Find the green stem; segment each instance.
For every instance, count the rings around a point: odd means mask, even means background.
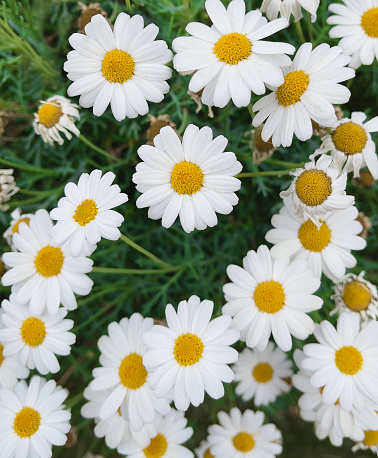
[[[78,138],[85,144],[98,153],[105,157],[110,161],[116,161],[121,163],[125,163],[125,161],[110,154],[106,151],[93,143],[91,141],[81,134],[80,134]]]
[[[9,202],[9,206],[12,208],[21,207],[38,202],[51,196],[55,194],[61,194],[64,188],[63,186],[60,187],[55,189],[48,192],[40,192],[38,196],[28,199],[26,199],[18,201],[13,201]]]
[[[306,40],[305,40],[302,28],[300,21],[296,21],[298,22],[295,22],[295,25],[298,36],[299,39],[301,44],[305,43]]]
[[[159,274],[163,274],[179,270],[181,266],[173,266],[169,268],[153,269],[132,269],[118,268],[96,267],[92,267],[92,272],[97,273],[117,274],[130,275]]]
[[[283,170],[279,171],[270,171],[254,172],[240,173],[234,177],[239,178],[255,177],[262,176],[280,176],[290,174],[288,173],[292,170]]]
[[[269,158],[264,161],[265,163],[269,163],[279,165],[290,168],[300,168],[304,167],[304,162],[299,162],[299,163],[283,161],[271,158]]]
[[[311,17],[310,13],[306,12],[306,18],[307,28],[310,40],[313,44],[314,40],[313,29],[313,25],[311,21]]]
[[[254,114],[252,106],[251,102],[250,102],[247,107],[249,113],[252,119],[253,120],[255,116],[255,112]]]
[[[132,9],[131,1],[129,0],[125,0],[126,8],[130,13]]]
[[[33,166],[28,164],[24,164],[12,161],[2,158],[0,158],[0,164],[2,164],[16,169],[33,172],[38,173],[51,174],[55,174],[56,170],[45,169],[43,168]]]

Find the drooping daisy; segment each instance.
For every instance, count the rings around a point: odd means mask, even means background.
[[[214,456],[211,452],[210,449],[210,445],[208,441],[206,440],[202,440],[198,448],[195,449],[196,454],[198,458],[214,458]]]
[[[75,258],[82,255],[89,256],[94,250],[94,246],[103,238],[110,240],[118,240],[121,234],[118,228],[124,220],[123,216],[111,209],[128,201],[128,196],[121,192],[119,185],[112,184],[116,175],[112,172],[107,172],[102,176],[101,170],[95,169],[90,174],[86,173],[81,174],[77,185],[71,181],[65,187],[65,196],[58,201],[58,207],[52,210],[50,214],[51,218],[58,221],[51,232],[52,241],[53,245],[59,247],[67,242],[71,255]]]
[[[355,452],[359,450],[370,450],[378,456],[378,430],[365,430],[364,433],[364,438],[357,444],[352,447],[352,451]]]
[[[6,240],[12,251],[17,251],[16,246],[12,243],[13,235],[14,233],[18,233],[19,224],[24,221],[28,226],[31,218],[35,215],[26,213],[22,214],[20,208],[17,208],[10,214],[11,218],[10,226],[8,228],[4,233],[3,236]]]
[[[33,125],[35,133],[42,136],[43,141],[52,145],[55,141],[60,145],[64,144],[64,140],[61,136],[62,132],[69,141],[72,137],[71,132],[77,136],[81,133],[75,125],[75,118],[80,119],[79,111],[78,110],[79,106],[75,104],[71,103],[71,101],[63,96],[56,95],[49,98],[45,101],[41,101],[37,113],[34,113],[34,118]]]
[[[19,191],[19,189],[16,185],[15,180],[13,176],[14,169],[0,169],[0,210],[5,211],[9,210],[9,205],[3,203],[9,201],[11,197]]]
[[[182,143],[177,135],[171,127],[167,126],[161,129],[160,134],[154,137],[154,146],[144,145],[138,149],[138,154],[143,161],[137,165],[133,180],[137,186],[137,190],[143,193],[136,202],[138,208],[150,207],[147,215],[152,219],[162,219],[162,226],[169,228],[179,216],[182,227],[188,233],[195,229],[202,230],[216,225],[218,220],[216,213],[229,214],[238,202],[238,198],[235,193],[240,189],[241,181],[234,177],[243,168],[233,152],[223,152],[228,142],[226,138],[221,135],[213,139],[213,134],[210,127],[199,128],[191,124],[185,130]]]
[[[378,29],[377,25],[378,11],[378,4],[377,0],[344,0],[342,5],[334,3],[329,6],[329,11],[336,14],[327,18],[327,23],[336,26],[332,28],[329,33],[331,38],[341,38],[338,44],[346,53],[352,56],[349,66],[356,69],[362,65],[371,65],[374,60],[374,56],[378,61]]]
[[[340,174],[339,170],[333,161],[332,157],[326,155],[322,155],[315,164],[314,160],[305,164],[305,169],[299,169],[289,173],[295,177],[287,190],[280,193],[280,198],[291,198],[297,216],[309,217],[314,224],[319,228],[321,224],[318,220],[326,213],[335,210],[340,210],[354,205],[354,196],[346,195],[345,189],[346,189],[347,176],[345,172]]]
[[[194,454],[189,450],[181,445],[189,439],[193,434],[193,429],[187,426],[187,420],[184,416],[184,413],[171,409],[169,413],[165,416],[157,415],[154,422],[146,425],[141,431],[133,434],[133,439],[126,443],[120,445],[117,450],[120,454],[125,455],[129,458],[169,458],[173,457],[188,458],[193,458]]]
[[[253,163],[257,166],[267,159],[273,155],[277,148],[272,145],[270,138],[268,142],[263,141],[261,137],[261,133],[264,125],[260,125],[257,129],[253,129],[245,134],[245,136],[251,134],[252,139],[249,143],[249,147],[251,148],[252,152],[252,159]]]
[[[246,14],[244,0],[232,0],[228,6],[227,10],[220,0],[206,0],[205,8],[214,26],[209,27],[201,23],[189,23],[185,29],[192,37],[179,37],[172,41],[173,50],[177,53],[173,60],[174,68],[179,72],[196,71],[189,84],[189,91],[197,92],[204,88],[202,95],[202,102],[207,105],[220,107],[224,107],[231,99],[237,107],[247,106],[250,102],[252,92],[256,94],[264,94],[266,89],[265,85],[278,86],[284,82],[281,66],[290,66],[290,60],[286,54],[294,54],[295,48],[288,43],[263,41],[267,37],[288,26],[288,20],[281,18],[268,23],[259,10],[252,11]]]
[[[68,394],[67,390],[63,389],[53,380],[48,381],[38,376],[33,376],[28,386],[24,380],[17,383],[13,390],[4,389],[0,390],[0,407],[1,411],[0,430],[1,456],[5,458],[34,457],[52,457],[52,445],[63,446],[67,439],[66,435],[70,429],[70,423],[71,413],[62,405]]]
[[[2,301],[2,308],[5,312],[1,317],[4,326],[0,331],[0,339],[4,344],[4,354],[7,356],[17,356],[20,363],[30,369],[36,369],[43,375],[50,373],[57,373],[60,369],[60,365],[55,355],[68,355],[71,350],[70,346],[74,344],[76,340],[76,336],[70,331],[74,324],[73,320],[68,319],[64,319],[68,312],[67,310],[60,308],[57,312],[52,314],[45,312],[34,314],[31,313],[28,305],[17,305],[12,294],[9,300]]]
[[[224,412],[218,412],[218,418],[220,425],[211,425],[208,429],[209,434],[208,440],[211,445],[210,452],[217,458],[262,458],[273,458],[282,452],[282,446],[280,443],[282,439],[281,433],[273,423],[263,425],[264,419],[264,413],[260,411],[254,412],[247,409],[243,413],[237,408],[232,408],[229,415]]]
[[[302,8],[309,12],[311,15],[311,22],[316,22],[316,13],[319,6],[320,0],[263,0],[260,10],[261,12],[266,13],[267,18],[271,21],[277,18],[279,13],[281,17],[288,19],[289,20],[292,13],[294,17],[294,22],[298,22],[303,17],[301,9]]]
[[[47,211],[43,209],[38,210],[30,222],[30,227],[24,222],[19,225],[18,232],[13,235],[13,242],[19,252],[3,253],[3,260],[11,269],[2,276],[2,284],[6,286],[12,285],[12,291],[15,295],[15,299],[18,304],[23,305],[30,301],[30,311],[33,315],[42,313],[46,307],[50,314],[57,313],[60,303],[70,311],[78,307],[74,293],[87,296],[91,289],[94,282],[85,274],[91,271],[93,261],[84,257],[74,259],[70,256],[66,247],[56,248],[52,246],[50,234],[53,224]]]
[[[91,3],[87,5],[79,1],[77,3],[80,9],[81,14],[78,20],[78,32],[83,33],[86,25],[90,22],[93,16],[100,14],[108,21],[108,16],[106,11],[101,8],[100,3],[96,2],[97,3]]]
[[[118,121],[147,114],[149,108],[147,102],[160,103],[163,99],[165,94],[169,91],[169,87],[165,80],[171,78],[172,70],[165,65],[171,61],[172,53],[163,40],[154,41],[160,28],[153,24],[144,27],[144,20],[142,16],[136,15],[132,17],[122,12],[117,17],[113,31],[106,19],[100,14],[95,15],[85,27],[85,35],[76,33],[70,36],[69,41],[74,50],[68,53],[64,66],[68,79],[74,81],[67,90],[70,97],[80,95],[79,104],[83,107],[88,108],[93,106],[94,115],[101,116],[110,103],[113,115]]]
[[[279,347],[286,352],[292,348],[292,340],[291,335],[302,340],[307,338],[313,331],[315,322],[306,314],[322,307],[323,300],[312,294],[320,287],[320,282],[309,268],[304,260],[296,260],[290,264],[290,258],[274,261],[269,250],[266,246],[262,245],[255,251],[249,251],[243,261],[243,268],[235,265],[228,265],[227,274],[232,282],[223,286],[223,290],[227,304],[223,306],[222,313],[233,316],[233,327],[241,331],[241,339],[246,341],[247,346],[263,351],[267,347],[269,338],[271,334]]]
[[[152,372],[149,383],[157,397],[166,396],[173,388],[174,392],[174,402],[177,409],[186,411],[190,403],[197,406],[203,402],[205,390],[213,399],[220,399],[224,394],[224,388],[222,382],[229,383],[233,380],[234,374],[228,365],[238,359],[238,352],[230,346],[239,339],[239,332],[230,328],[231,322],[231,316],[222,316],[211,320],[214,305],[212,301],[206,300],[202,301],[196,296],[191,296],[188,301],[180,301],[177,313],[172,305],[168,304],[165,311],[168,328],[156,324],[150,331],[144,334],[143,339],[150,349],[144,356],[143,361],[147,369]]]
[[[369,217],[362,212],[359,212],[357,217],[356,220],[362,225],[362,229],[360,233],[358,235],[363,238],[366,239],[371,228],[372,228],[372,224]]]
[[[109,394],[100,408],[98,415],[101,420],[108,420],[120,407],[121,415],[129,421],[131,429],[138,431],[147,423],[152,423],[155,419],[157,413],[166,414],[170,411],[169,402],[163,397],[158,399],[147,383],[151,376],[142,360],[144,355],[148,349],[142,340],[143,336],[153,325],[153,318],[143,318],[139,313],[135,313],[129,318],[123,318],[119,323],[113,322],[108,326],[108,335],[103,336],[98,340],[98,345],[101,352],[100,359],[102,367],[94,368],[93,373],[94,379],[89,386],[94,392],[108,390]]]
[[[293,373],[291,367],[291,363],[286,357],[285,353],[279,348],[275,348],[273,343],[269,342],[265,350],[262,351],[245,348],[239,355],[239,359],[232,367],[235,373],[235,381],[240,383],[236,386],[235,391],[244,401],[248,401],[253,398],[255,406],[266,405],[275,401],[278,396],[289,391],[291,387],[284,379],[290,377]]]
[[[366,240],[356,235],[361,232],[362,226],[356,219],[358,212],[357,207],[350,207],[346,209],[330,212],[324,215],[319,229],[312,221],[304,217],[296,217],[294,207],[290,199],[284,199],[284,206],[279,213],[272,217],[273,230],[268,231],[265,237],[267,241],[275,245],[271,250],[273,259],[284,259],[288,257],[297,257],[305,259],[317,277],[321,277],[322,272],[329,278],[335,280],[345,275],[345,269],[356,266],[356,260],[349,250],[363,250],[366,246]]]
[[[304,43],[298,50],[291,66],[283,69],[285,82],[280,85],[271,85],[272,93],[262,98],[254,104],[253,110],[260,112],[253,118],[253,125],[256,127],[266,120],[262,133],[262,140],[267,141],[271,137],[274,146],[283,146],[287,147],[292,144],[293,134],[301,141],[309,140],[313,133],[311,119],[323,126],[328,127],[333,126],[337,120],[333,104],[339,104],[346,103],[349,99],[351,94],[349,90],[338,83],[352,78],[355,74],[352,69],[343,67],[350,61],[350,57],[342,53],[342,49],[338,47],[331,47],[327,44],[323,43],[312,50],[312,43]]]

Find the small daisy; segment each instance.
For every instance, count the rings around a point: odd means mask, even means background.
[[[311,22],[316,22],[316,13],[319,6],[320,0],[264,0],[260,8],[260,12],[266,13],[267,18],[271,21],[277,18],[279,13],[281,17],[290,20],[291,13],[294,17],[294,22],[298,22],[303,17],[301,9],[302,8],[309,12],[311,15]]]
[[[103,403],[97,416],[102,420],[108,420],[120,407],[121,414],[129,423],[132,430],[139,431],[147,423],[152,423],[155,419],[157,413],[166,414],[170,411],[169,402],[164,398],[158,399],[147,383],[151,375],[142,360],[148,348],[143,342],[142,337],[153,325],[153,318],[143,318],[139,313],[135,313],[129,318],[123,318],[119,323],[113,322],[108,326],[109,336],[103,336],[98,340],[98,345],[101,352],[100,360],[102,367],[94,368],[93,373],[94,380],[89,385],[93,392],[108,390],[109,394]]]
[[[28,386],[25,381],[21,381],[15,386],[13,391],[6,389],[0,390],[0,407],[1,411],[0,430],[1,456],[5,458],[34,457],[52,457],[52,445],[63,446],[67,440],[66,435],[70,429],[70,423],[71,413],[62,405],[68,394],[67,390],[63,389],[53,380],[48,381],[38,376],[33,376]]]
[[[84,257],[74,259],[69,254],[66,247],[56,248],[52,246],[50,234],[53,224],[47,211],[43,209],[38,210],[30,222],[30,227],[25,223],[21,223],[17,232],[13,236],[13,242],[19,252],[3,253],[3,260],[11,269],[3,275],[2,282],[4,286],[12,285],[12,291],[15,295],[15,300],[18,304],[23,305],[30,301],[30,311],[33,315],[42,313],[46,307],[50,314],[56,313],[60,304],[72,311],[78,307],[74,293],[86,296],[91,290],[93,282],[86,274],[92,270],[93,261]]]
[[[374,56],[378,61],[378,30],[377,26],[378,10],[378,4],[377,0],[344,0],[343,4],[338,4],[334,3],[329,6],[329,11],[336,14],[327,18],[327,23],[336,26],[332,28],[329,33],[331,38],[341,38],[338,44],[346,53],[352,56],[349,66],[356,69],[362,65],[371,65],[374,60]]]
[[[227,10],[220,0],[206,0],[205,5],[206,10],[213,24],[211,27],[197,22],[189,23],[185,29],[192,37],[180,37],[173,40],[172,47],[177,54],[173,60],[174,68],[179,72],[195,71],[189,85],[189,91],[197,92],[204,88],[202,95],[202,102],[207,105],[224,108],[231,99],[237,107],[247,106],[250,102],[251,92],[259,95],[265,93],[266,89],[265,85],[274,85],[278,86],[284,82],[281,67],[290,65],[290,58],[285,54],[294,54],[295,48],[288,43],[263,41],[267,37],[288,26],[288,20],[281,18],[268,23],[259,10],[255,10],[246,14],[244,0],[232,0],[228,6]]]
[[[19,189],[16,185],[15,180],[13,176],[14,169],[0,169],[0,210],[5,212],[9,209],[9,205],[3,203],[9,201],[11,197],[19,191]]]
[[[289,189],[280,193],[281,198],[287,197],[292,199],[297,216],[309,217],[314,224],[319,228],[322,224],[318,221],[324,214],[331,211],[344,209],[354,204],[354,196],[346,195],[347,176],[345,172],[340,174],[339,170],[330,156],[322,155],[316,163],[312,161],[305,164],[305,169],[298,169],[290,174],[295,177],[290,185]]]
[[[12,294],[9,300],[2,301],[2,308],[5,312],[1,317],[4,326],[0,331],[0,339],[4,344],[4,354],[7,356],[17,356],[20,363],[30,369],[37,369],[43,376],[50,372],[55,373],[60,370],[60,365],[55,355],[68,355],[71,351],[70,345],[74,344],[76,340],[76,336],[70,331],[74,324],[73,320],[64,319],[68,312],[66,309],[58,309],[56,313],[51,314],[46,312],[37,314],[32,314],[29,309],[28,305],[18,305],[15,301]]]
[[[107,172],[102,176],[101,170],[96,169],[89,174],[85,173],[81,175],[77,185],[70,181],[65,187],[65,197],[60,199],[57,207],[50,212],[51,218],[58,221],[51,232],[52,241],[53,245],[58,247],[67,242],[71,255],[75,258],[82,255],[87,256],[93,252],[96,244],[103,238],[110,240],[118,240],[121,234],[118,228],[124,220],[123,216],[111,209],[128,201],[128,196],[120,191],[120,186],[111,183],[115,180],[115,173]]]
[[[352,447],[352,451],[355,452],[359,450],[370,450],[378,456],[378,430],[365,430],[364,433],[364,438],[357,444]]]
[[[304,217],[296,217],[294,207],[290,199],[284,199],[284,205],[279,214],[272,216],[273,229],[267,232],[265,237],[267,241],[275,245],[271,250],[273,259],[284,259],[288,257],[297,257],[305,259],[317,277],[321,277],[322,272],[330,279],[337,279],[345,275],[345,269],[356,266],[356,260],[349,250],[363,250],[366,246],[366,240],[358,236],[362,228],[361,224],[356,220],[358,213],[357,207],[350,207],[346,209],[329,212],[323,216],[322,223],[319,229],[312,221]]]
[[[35,215],[26,213],[22,215],[20,208],[16,208],[10,215],[12,219],[11,220],[10,225],[6,231],[4,232],[3,236],[6,240],[12,251],[18,251],[12,241],[14,233],[18,233],[18,230],[20,223],[25,222],[28,226],[30,223],[30,219]]]
[[[279,395],[286,393],[291,389],[290,385],[283,379],[291,377],[293,373],[291,367],[291,363],[286,357],[285,353],[279,348],[275,348],[273,343],[269,342],[265,350],[262,351],[245,348],[239,355],[238,361],[232,366],[235,373],[235,381],[240,383],[236,386],[235,391],[237,394],[242,396],[243,401],[248,401],[253,398],[255,406],[265,405],[274,402]]]
[[[282,447],[281,443],[282,437],[281,433],[274,424],[267,424],[263,425],[264,419],[264,413],[260,411],[254,412],[246,409],[243,415],[238,408],[232,408],[229,415],[224,412],[218,412],[218,418],[220,425],[211,425],[208,429],[209,435],[207,440],[211,445],[210,452],[217,458],[262,458],[273,458],[282,452]]]
[[[210,451],[210,443],[206,440],[202,440],[198,448],[195,449],[196,454],[198,458],[214,458],[214,456]]]
[[[340,104],[348,102],[351,94],[349,90],[338,83],[353,78],[355,74],[352,69],[343,67],[350,61],[350,57],[342,53],[342,49],[338,47],[331,47],[327,44],[323,43],[312,50],[312,43],[304,43],[298,50],[291,66],[283,69],[284,75],[284,83],[280,85],[271,85],[272,93],[264,97],[254,104],[253,110],[260,112],[253,118],[253,124],[256,128],[267,118],[262,133],[262,140],[267,141],[271,137],[274,146],[291,146],[294,133],[300,141],[308,140],[313,134],[312,120],[323,126],[328,127],[334,125],[337,120],[333,104]]]
[[[223,290],[227,304],[223,306],[222,313],[232,315],[233,319],[233,327],[241,331],[241,339],[246,341],[247,346],[263,351],[267,346],[271,333],[277,345],[286,352],[292,348],[292,340],[291,335],[304,341],[314,330],[314,321],[306,314],[320,308],[323,303],[322,299],[312,294],[320,287],[320,282],[308,268],[307,263],[303,260],[297,260],[291,263],[289,258],[274,261],[269,250],[266,246],[262,245],[255,251],[249,251],[243,261],[243,268],[235,265],[228,265],[227,274],[232,282],[223,286]]]
[[[205,390],[213,399],[218,399],[224,396],[224,388],[222,382],[229,383],[234,379],[234,373],[227,364],[235,362],[238,357],[237,351],[229,346],[238,340],[239,332],[230,328],[231,322],[231,316],[222,316],[211,320],[214,305],[212,301],[206,300],[202,301],[196,296],[191,296],[188,301],[180,301],[177,313],[172,305],[168,304],[165,311],[168,328],[156,324],[150,331],[144,334],[143,339],[150,349],[144,356],[143,361],[147,369],[152,372],[149,384],[154,390],[157,397],[164,397],[174,388],[174,402],[177,409],[186,411],[190,403],[197,407],[204,401]]]
[[[69,41],[74,50],[68,53],[64,66],[68,79],[74,82],[68,87],[68,95],[72,97],[80,95],[79,104],[83,107],[88,108],[93,106],[94,115],[101,116],[110,103],[112,112],[117,121],[122,121],[126,118],[134,118],[148,113],[149,109],[147,101],[158,103],[162,101],[169,88],[165,80],[169,79],[173,71],[165,65],[172,60],[172,53],[163,40],[154,41],[160,28],[153,24],[144,27],[144,20],[142,16],[136,15],[132,17],[122,12],[117,17],[113,30],[105,18],[100,14],[95,15],[85,27],[85,34],[75,33],[69,37]]]
[[[145,425],[142,431],[133,434],[133,439],[126,443],[120,445],[117,450],[120,454],[125,455],[129,458],[169,458],[173,457],[188,458],[193,458],[194,454],[186,448],[180,445],[188,440],[193,434],[193,429],[187,426],[187,420],[182,412],[171,409],[169,413],[165,416],[157,415],[153,423]]]

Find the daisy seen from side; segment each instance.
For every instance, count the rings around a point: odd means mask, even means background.
[[[14,233],[18,233],[18,230],[20,223],[25,222],[28,226],[31,218],[35,215],[27,213],[22,214],[21,209],[17,208],[10,214],[11,218],[11,221],[9,226],[3,235],[12,251],[18,251],[12,241]]]
[[[260,10],[261,12],[266,13],[267,18],[271,21],[277,18],[279,13],[281,17],[290,20],[290,16],[293,15],[294,17],[294,22],[298,22],[303,16],[301,9],[302,8],[307,11],[311,14],[311,22],[316,22],[316,13],[319,6],[320,0],[263,0]]]
[[[13,195],[19,191],[19,187],[17,187],[13,174],[14,170],[12,169],[0,169],[0,210],[5,212],[9,209],[9,205],[4,203],[9,201]]]

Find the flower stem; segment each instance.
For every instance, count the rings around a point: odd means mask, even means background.
[[[290,168],[303,168],[304,164],[304,162],[300,162],[296,163],[297,162],[291,162],[279,160],[271,158],[269,158],[265,160],[265,163],[269,163],[278,165]]]
[[[255,116],[255,113],[253,111],[251,102],[250,102],[247,107],[249,113],[252,119],[253,120]]]
[[[118,268],[96,267],[92,267],[92,272],[97,273],[115,274],[124,275],[138,275],[159,274],[163,274],[179,270],[180,266],[174,267],[176,266],[171,266],[170,268],[166,267],[167,268],[155,269],[134,269]]]
[[[306,18],[307,28],[309,36],[311,42],[314,43],[313,26],[312,22],[311,21],[311,17],[310,13],[306,12]]]
[[[125,0],[126,8],[129,12],[130,11],[132,10],[131,1],[129,0]]]
[[[106,151],[93,143],[91,141],[81,134],[78,137],[81,141],[95,151],[102,155],[102,156],[107,157],[109,161],[116,161],[121,163],[125,163],[125,161],[110,154]]]
[[[302,28],[301,23],[302,22],[299,21],[295,22],[295,25],[298,36],[299,39],[301,44],[305,43],[306,40],[305,40]]]
[[[280,176],[290,174],[288,173],[292,170],[282,170],[278,171],[270,171],[252,172],[240,173],[234,177],[239,178],[255,177],[264,176]]]
[[[37,173],[52,174],[56,174],[56,170],[54,169],[46,169],[38,167],[33,166],[28,164],[24,164],[12,161],[2,158],[0,158],[0,164],[2,164],[16,169],[33,172]]]

